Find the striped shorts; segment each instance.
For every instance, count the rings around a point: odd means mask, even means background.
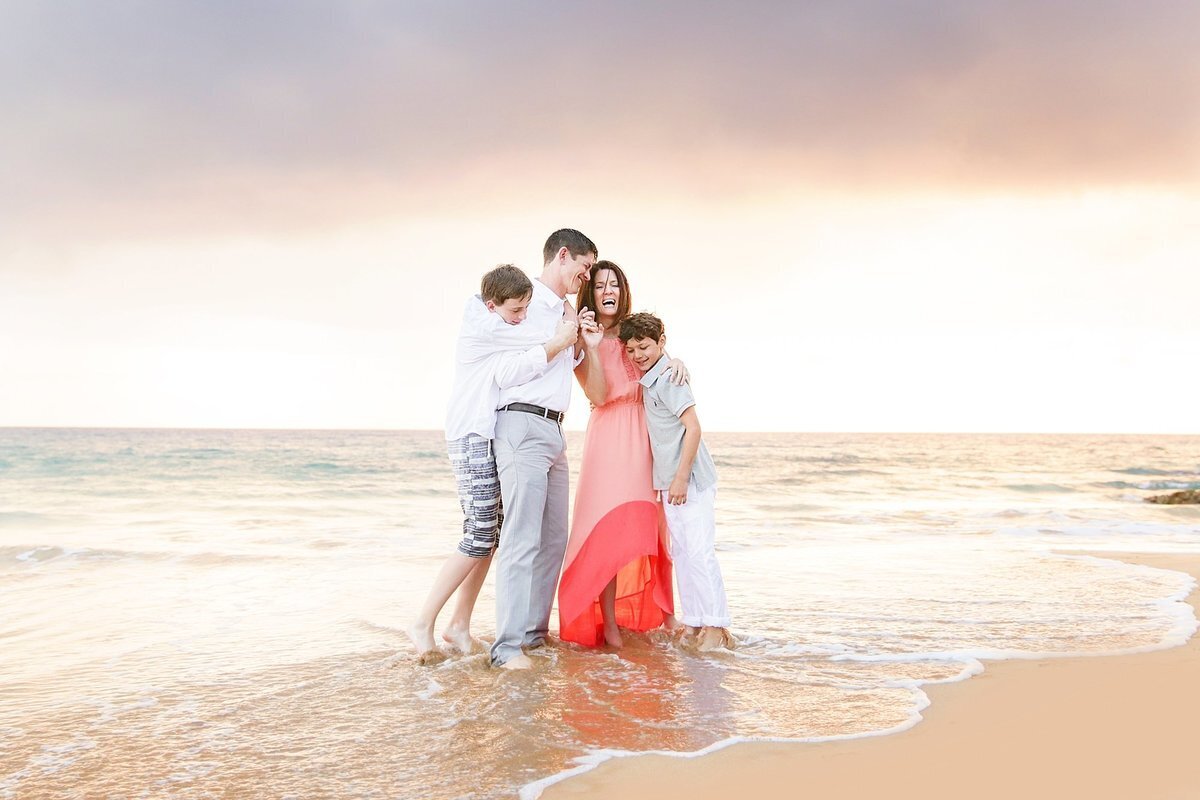
[[[489,557],[498,546],[499,532],[503,519],[500,485],[491,441],[476,434],[469,435],[447,443],[449,457],[456,478],[459,499],[463,514],[463,536],[457,548],[460,553],[472,558]]]

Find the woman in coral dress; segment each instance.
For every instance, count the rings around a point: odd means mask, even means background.
[[[593,308],[605,332],[598,348],[598,363],[583,362],[575,373],[594,407],[588,423],[558,601],[560,638],[588,646],[622,646],[620,627],[642,632],[666,624],[673,626],[672,577],[663,512],[652,487],[652,459],[638,373],[617,336],[621,320],[629,314],[631,301],[626,276],[615,263],[600,260],[593,268],[591,280],[580,289],[576,308]],[[687,379],[681,363],[672,363],[680,380]]]

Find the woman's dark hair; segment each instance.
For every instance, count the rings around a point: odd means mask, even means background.
[[[595,262],[591,270],[591,276],[588,282],[581,286],[576,298],[576,309],[580,310],[585,307],[589,308],[596,312],[598,320],[600,309],[596,308],[597,302],[595,298],[594,290],[599,280],[600,273],[605,270],[610,270],[617,277],[620,293],[617,303],[615,325],[619,323],[628,316],[631,306],[631,295],[627,278],[622,269],[614,262],[604,260]]]

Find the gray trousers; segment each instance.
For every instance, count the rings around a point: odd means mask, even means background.
[[[568,536],[569,477],[563,432],[556,422],[528,413],[515,411],[499,411],[493,446],[501,486],[504,518],[496,560],[496,638],[491,650],[492,663],[499,666],[521,652],[522,646],[537,646],[545,643],[554,596],[565,553]]]

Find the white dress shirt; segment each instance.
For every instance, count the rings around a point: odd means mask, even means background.
[[[551,360],[541,375],[521,383],[501,388],[499,395],[499,406],[519,402],[537,405],[554,411],[565,412],[570,402],[572,377],[574,368],[582,359],[573,357],[574,348],[568,347]],[[540,337],[539,341],[544,342],[552,337],[565,312],[564,300],[543,284],[540,280],[534,279],[532,296],[525,321],[518,327],[527,327]]]
[[[530,325],[528,319],[517,325],[510,325],[497,313],[489,311],[479,295],[474,295],[466,301],[456,349],[456,367],[453,385],[447,411],[445,434],[447,440],[452,441],[473,433],[488,439],[494,438],[495,412],[502,387],[525,383],[542,375],[549,366],[543,344],[552,337],[554,330],[544,336],[541,328]]]

